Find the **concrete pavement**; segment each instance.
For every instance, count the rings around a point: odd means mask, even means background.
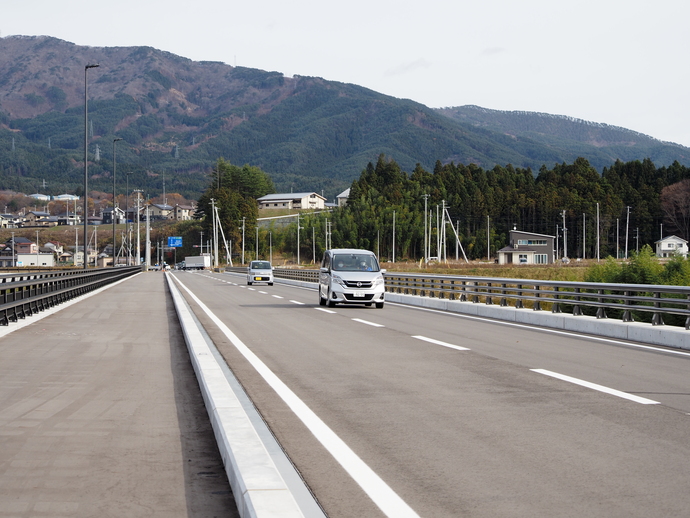
[[[0,517],[184,517],[239,516],[203,403],[177,318],[162,273],[150,272],[137,275],[104,290],[26,320],[28,324],[0,338]]]

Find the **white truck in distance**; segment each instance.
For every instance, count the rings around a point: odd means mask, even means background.
[[[200,256],[191,256],[185,257],[184,264],[184,270],[199,270],[206,269],[211,267],[211,259],[210,255],[202,255]]]

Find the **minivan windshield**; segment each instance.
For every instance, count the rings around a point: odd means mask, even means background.
[[[370,271],[379,272],[379,266],[375,256],[367,254],[336,254],[333,258],[331,265],[332,270],[337,271]]]
[[[255,261],[251,263],[251,269],[261,270],[270,269],[271,269],[271,265],[270,262],[266,261]]]

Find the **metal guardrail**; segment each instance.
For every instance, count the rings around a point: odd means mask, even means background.
[[[21,273],[4,275],[0,280],[0,325],[8,325],[33,314],[94,290],[111,283],[135,274],[141,271],[141,266],[130,267],[106,268],[88,270],[68,270],[59,272],[39,273]]]
[[[549,310],[553,313],[570,312],[575,316],[589,314],[599,319],[615,317],[625,322],[633,322],[636,317],[642,319],[646,316],[652,325],[665,325],[664,318],[678,320],[681,326],[683,318],[685,329],[690,329],[690,287],[682,286],[572,282],[461,276],[445,276],[387,272],[384,276],[387,292],[439,298],[521,308],[530,308],[535,311]],[[275,268],[274,277],[314,283],[318,282],[319,270]],[[245,267],[233,267],[225,270],[240,273],[247,272]]]

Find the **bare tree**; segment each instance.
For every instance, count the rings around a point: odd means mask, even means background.
[[[669,230],[677,232],[678,236],[686,240],[690,240],[690,179],[685,179],[681,181],[663,188],[661,194],[661,205],[664,215],[664,223],[668,226]]]

